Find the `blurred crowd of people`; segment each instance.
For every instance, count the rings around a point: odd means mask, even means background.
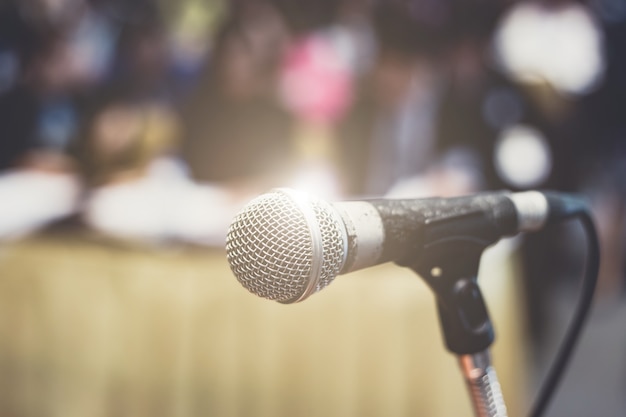
[[[152,0],[12,0],[0,4],[0,239],[20,237],[50,223],[72,218],[96,230],[112,235],[154,241],[180,241],[221,246],[232,216],[247,200],[277,185],[302,188],[325,198],[450,196],[491,189],[551,188],[587,193],[597,204],[599,224],[609,257],[603,265],[614,279],[603,283],[614,289],[622,285],[626,156],[626,118],[620,114],[626,106],[626,6],[619,0],[547,0],[525,1],[469,0],[190,0],[175,2]],[[551,240],[542,237],[534,247],[539,258]]]

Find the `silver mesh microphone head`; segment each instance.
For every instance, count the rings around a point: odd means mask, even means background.
[[[229,228],[226,245],[227,257],[232,271],[240,283],[249,291],[261,297],[285,303],[291,303],[303,300],[326,286],[335,278],[343,266],[347,253],[347,236],[344,224],[336,210],[330,204],[293,190],[279,189],[255,198],[237,215]]]

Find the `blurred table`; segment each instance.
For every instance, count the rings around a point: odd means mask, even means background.
[[[257,298],[241,287],[230,272],[223,251],[116,244],[80,235],[39,236],[0,248],[0,416],[96,417],[100,416],[167,417],[208,416],[326,417],[373,416],[472,416],[471,405],[454,356],[445,351],[439,329],[433,297],[423,282],[410,271],[388,264],[340,277],[330,286],[301,304],[285,305]],[[480,282],[497,331],[493,358],[512,417],[527,411],[525,384],[526,379],[521,296],[515,272],[515,258],[508,249],[497,247],[483,256]]]

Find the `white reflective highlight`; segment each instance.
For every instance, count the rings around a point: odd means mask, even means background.
[[[546,139],[541,132],[528,126],[519,125],[503,131],[496,144],[494,160],[496,169],[501,179],[510,185],[519,188],[530,188],[541,185],[550,175],[552,168],[552,154]]]
[[[604,60],[602,52],[602,34],[597,24],[584,6],[573,3],[560,6],[547,7],[534,3],[523,3],[514,8],[503,20],[495,38],[496,52],[504,68],[515,77],[523,81],[548,82],[560,92],[579,94],[585,93],[595,87],[602,76],[604,69]]]

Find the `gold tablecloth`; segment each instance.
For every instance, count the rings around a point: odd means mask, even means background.
[[[173,248],[150,248],[112,244],[78,236],[43,236],[0,247],[0,416],[90,417],[107,416],[156,417],[160,416],[277,417],[472,416],[469,399],[455,357],[444,350],[433,298],[427,286],[410,271],[388,264],[339,277],[332,285],[300,304],[284,305],[255,297],[240,286],[230,272],[223,251]],[[480,282],[498,334],[493,350],[495,364],[512,417],[526,412],[524,340],[514,256],[499,248],[483,256]]]

